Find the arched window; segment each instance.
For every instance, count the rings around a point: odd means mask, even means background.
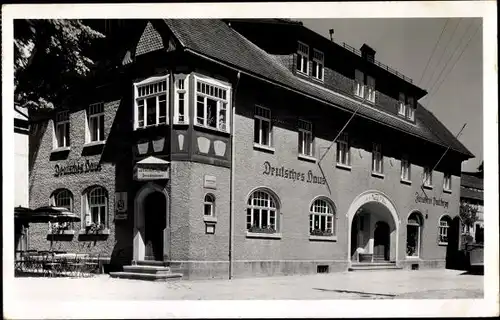
[[[250,232],[275,233],[279,231],[279,209],[277,205],[277,200],[270,192],[263,190],[257,190],[252,193],[248,199],[247,216],[247,230]]]
[[[439,223],[439,235],[438,233],[439,239],[439,243],[442,244],[447,244],[448,242],[448,231],[450,227],[451,223],[451,219],[449,216],[445,215],[440,218]]]
[[[421,234],[422,230],[423,222],[421,215],[417,212],[412,212],[408,218],[407,225],[407,244],[406,255],[409,257],[420,257],[421,238]]]
[[[204,200],[204,216],[209,216],[214,217],[215,215],[215,196],[212,194],[206,194]]]
[[[333,206],[330,202],[325,199],[320,198],[315,200],[312,204],[310,208],[310,235],[329,236],[333,236],[335,232],[334,223],[334,216],[335,212]]]
[[[67,189],[61,189],[54,191],[51,197],[51,205],[58,207],[62,207],[66,208],[70,211],[73,211],[73,196],[71,192]]]
[[[108,193],[106,189],[100,186],[95,186],[90,188],[84,193],[83,198],[83,203],[84,207],[82,211],[84,212],[85,216],[85,226],[97,225],[108,229]]]

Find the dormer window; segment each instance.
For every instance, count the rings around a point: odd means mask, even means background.
[[[354,95],[361,98],[364,98],[364,73],[357,69],[355,71],[355,78],[354,91]]]
[[[372,76],[367,76],[367,88],[366,95],[367,93],[366,99],[371,102],[375,103],[375,98],[376,94],[375,87],[375,78],[371,77]]]
[[[312,76],[317,79],[323,81],[324,79],[324,74],[323,70],[324,62],[324,55],[321,51],[314,49],[313,50],[312,73]]]
[[[309,46],[308,46],[301,42],[298,42],[297,59],[297,71],[303,73],[307,75],[309,74]]]
[[[414,121],[414,120],[415,102],[413,97],[408,97],[407,100],[408,104],[406,108],[406,116],[408,120]]]
[[[406,114],[405,96],[405,94],[401,92],[399,94],[399,99],[398,106],[399,106],[398,110],[398,114],[404,117]]]

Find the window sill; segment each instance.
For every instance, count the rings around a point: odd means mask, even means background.
[[[315,157],[303,154],[299,154],[298,157],[298,159],[307,161],[311,162],[316,163],[317,159]]]
[[[336,242],[337,240],[337,236],[323,236],[313,235],[309,235],[309,240],[312,241],[323,241]]]
[[[254,149],[267,152],[273,153],[275,152],[275,148],[270,146],[262,145],[254,142],[254,146],[253,144]]]
[[[282,238],[282,234],[280,233],[259,233],[246,231],[246,237],[249,238],[261,238],[276,239],[280,239]]]
[[[438,245],[441,246],[447,246],[448,244],[448,242],[438,242]]]
[[[140,127],[136,127],[135,126],[134,131],[142,130],[145,130],[151,128],[163,126],[167,126],[169,124],[167,123],[158,123],[160,124],[154,124]]]
[[[314,76],[311,76],[311,80],[312,80],[318,83],[323,84],[324,84],[324,79],[321,79]]]
[[[309,77],[309,74],[295,68],[297,74],[302,76]]]
[[[213,132],[224,134],[230,135],[230,132],[222,130],[208,126],[206,126],[194,123],[194,127],[201,129],[206,130]]]
[[[103,141],[94,141],[86,143],[82,146],[85,148],[86,147],[90,147],[94,146],[103,145],[106,143],[106,140],[101,140]]]
[[[48,233],[48,235],[55,235],[53,236],[62,235],[73,235],[75,234],[75,230],[61,230],[63,231],[52,233]]]
[[[351,171],[352,167],[350,165],[340,164],[342,163],[337,163],[336,166],[338,168],[346,170]]]
[[[443,192],[446,193],[451,194],[452,192],[452,190],[448,189],[443,189]]]
[[[422,186],[426,189],[432,190],[433,188],[433,186],[431,185],[424,185]]]
[[[401,179],[400,182],[404,184],[411,185],[412,184],[411,180],[403,179]]]
[[[373,172],[370,174],[374,177],[380,178],[383,179],[385,178],[385,175],[383,173]]]
[[[420,260],[422,259],[418,256],[406,256],[405,258],[408,260]]]
[[[205,223],[217,223],[217,217],[209,216],[204,216],[203,219]]]
[[[52,151],[50,152],[54,153],[61,152],[70,151],[71,147],[67,146],[68,147],[61,147],[52,149]]]

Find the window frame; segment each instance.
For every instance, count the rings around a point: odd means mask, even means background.
[[[296,63],[296,71],[301,74],[308,75],[309,75],[309,65],[310,61],[309,57],[310,53],[310,47],[304,43],[300,41],[298,41],[297,52],[297,61],[300,59],[301,70],[298,67]],[[304,61],[305,59],[306,63],[305,67],[306,71],[305,72],[301,69],[304,69]],[[301,45],[305,50],[307,47],[307,52],[302,50]]]
[[[53,121],[54,125],[53,131],[54,133],[53,145],[53,149],[60,149],[69,148],[71,143],[70,136],[70,128],[71,130],[70,121],[70,115],[69,110],[63,110],[58,112],[57,112]],[[63,145],[59,146],[59,126],[64,126],[64,133],[63,137],[64,142]]]
[[[169,125],[169,89],[170,75],[162,75],[160,76],[153,76],[133,84],[134,90],[134,130],[143,129],[163,125]],[[156,119],[154,124],[148,124],[147,120],[148,116],[147,100],[154,97],[155,99],[155,117]],[[165,122],[160,122],[160,96],[162,96],[165,95]],[[149,90],[149,86],[153,86],[158,84],[159,88],[157,92],[153,93],[148,92],[140,96],[138,91],[143,87]],[[139,107],[140,109],[139,101],[143,101],[142,107],[143,109],[143,125],[139,126]],[[161,89],[161,83],[164,82],[164,90]]]
[[[232,96],[231,87],[228,83],[198,74],[194,74],[194,87],[193,85],[194,108],[193,125],[195,126],[204,128],[218,132],[231,133],[231,118],[230,116]],[[208,99],[216,101],[215,127],[208,125]],[[203,113],[203,124],[198,123],[198,96],[203,97],[203,104],[204,108]],[[204,93],[200,90],[205,86],[213,87],[214,91],[219,88],[221,91],[222,98],[210,93]],[[225,129],[220,128],[221,124],[220,120],[221,110],[225,104]]]
[[[384,174],[384,164],[383,166],[384,159],[382,151],[382,144],[380,143],[375,142],[373,143],[372,144],[372,175],[383,176]],[[375,170],[377,169],[377,163],[379,166],[379,170]]]
[[[311,76],[315,79],[323,82],[324,80],[324,63],[325,57],[323,52],[317,49],[313,49],[312,67]],[[321,71],[321,77],[318,76],[320,71]],[[317,57],[321,55],[321,59]],[[316,69],[314,64],[314,63],[316,63]]]
[[[355,69],[354,86],[354,96],[364,99],[365,95],[365,73],[359,69]]]
[[[398,105],[398,115],[404,117],[406,117],[406,96],[404,92],[399,92]]]
[[[49,205],[57,207],[61,207],[66,208],[71,212],[73,212],[74,204],[74,200],[73,193],[68,189],[64,188],[60,188],[53,191],[49,199]],[[48,222],[49,233],[54,233],[54,227],[57,228],[61,227],[64,231],[68,231],[72,235],[74,232],[74,226],[73,222]],[[69,202],[69,206],[63,205],[57,202],[59,198],[57,197],[62,194],[67,194],[67,198]]]
[[[175,74],[174,77],[174,92],[175,90],[174,99],[174,124],[190,124],[189,113],[189,89],[190,75],[186,74]],[[183,109],[183,115],[184,121],[179,120],[181,115],[179,111],[180,103],[180,94],[184,94],[183,104],[184,102]],[[183,82],[183,86],[181,89],[178,82],[182,80]]]
[[[367,96],[366,100],[370,102],[375,103],[376,101],[376,80],[374,77],[367,74],[366,75],[366,86],[365,84],[366,90],[366,94]],[[373,80],[373,85],[370,84],[371,81],[369,80]]]
[[[419,259],[421,254],[422,233],[423,231],[423,219],[421,213],[417,211],[412,211],[414,212],[411,212],[407,219],[406,247],[407,246],[408,248],[408,227],[417,227],[418,240],[417,243],[417,254],[415,255],[408,255],[408,249],[407,249],[405,254],[407,258]],[[410,222],[410,218],[413,216],[417,217],[416,218],[417,222]]]
[[[314,145],[313,126],[312,122],[302,119],[298,119],[298,152],[299,156],[301,156],[313,158],[315,153],[314,152]],[[306,145],[307,143],[309,146],[309,153],[305,153]],[[306,138],[310,138],[308,142]]]
[[[86,119],[85,126],[86,136],[85,140],[86,144],[103,143],[106,141],[105,113],[104,102],[96,102],[98,103],[93,103],[89,105],[86,109]],[[96,131],[97,139],[95,140],[92,139],[92,130],[93,126],[91,124],[93,118],[97,118],[97,127]],[[96,112],[92,112],[90,109],[102,106],[102,111]],[[102,123],[102,133],[101,130],[101,121]]]
[[[81,229],[83,230],[89,227],[94,223],[92,215],[92,207],[104,207],[104,230],[107,230],[109,233],[109,222],[110,218],[109,205],[109,194],[108,190],[104,187],[99,185],[95,185],[87,188],[82,194],[82,199],[81,203],[82,207],[81,216],[82,214],[81,225]],[[90,203],[90,196],[95,190],[100,189],[103,191],[102,195],[104,198],[104,204],[96,205]],[[101,213],[99,209],[98,217],[100,218]]]
[[[336,210],[335,206],[331,200],[327,198],[323,197],[316,197],[311,203],[309,207],[309,236],[326,237],[336,237]],[[318,224],[321,225],[321,217],[325,217],[324,224],[324,229],[320,225],[319,233],[325,233],[323,234],[315,234],[315,221],[318,221]],[[314,211],[319,209],[318,208],[324,209],[325,212]],[[321,202],[321,206],[316,204]],[[330,223],[330,228],[327,227]],[[327,231],[330,230],[330,232]]]
[[[280,203],[278,198],[271,190],[264,188],[259,188],[252,191],[247,198],[246,209],[247,209],[246,216],[246,227],[247,235],[252,234],[258,234],[263,233],[262,230],[265,229],[273,230],[268,233],[276,235],[280,235],[282,224],[280,213]],[[262,222],[262,215],[263,211],[267,211],[267,217],[266,226]],[[259,225],[255,225],[255,210],[258,210],[259,216]],[[274,229],[269,229],[273,224],[271,223],[272,211],[274,214]],[[253,227],[261,230],[261,232],[252,230]],[[259,205],[259,203],[264,203],[264,205]],[[261,197],[264,195],[268,197]]]
[[[451,173],[444,173],[443,176],[443,191],[449,193],[453,192],[452,191],[452,180]]]
[[[448,245],[448,238],[449,234],[448,233],[451,226],[452,221],[451,217],[445,214],[446,215],[442,215],[438,221],[438,244],[441,245]],[[442,237],[446,237],[445,241]],[[443,224],[443,222],[446,222],[446,225]]]
[[[433,187],[433,171],[429,166],[425,166],[423,172],[422,182],[424,187],[432,189]]]
[[[342,132],[337,139],[336,144],[336,165],[341,167],[350,168],[351,166],[351,151],[349,141],[349,136],[347,132]],[[343,159],[342,158],[342,154],[344,154],[345,163],[342,161],[338,161]]]
[[[403,155],[401,159],[401,167],[400,178],[402,182],[411,183],[411,164],[409,160],[409,156],[407,155]],[[405,175],[405,167],[406,169],[407,175]]]
[[[211,193],[206,193],[204,197],[203,215],[205,218],[208,217],[215,218],[216,214],[215,209],[216,204],[216,200],[215,196]],[[207,206],[210,206],[210,214],[208,215],[206,214],[206,210]],[[207,201],[207,197],[211,199]]]
[[[273,131],[272,116],[272,112],[270,108],[265,107],[261,105],[255,105],[254,112],[254,145],[266,148],[273,148]],[[267,122],[269,131],[267,135],[267,140],[268,144],[263,144],[262,122]],[[259,131],[259,141],[255,141],[256,133],[257,128]],[[262,111],[259,114],[258,110]],[[257,122],[259,124],[257,127]],[[267,118],[266,116],[267,113]]]
[[[407,103],[406,107],[406,111],[405,115],[408,120],[413,121],[415,120],[415,101],[413,96],[409,96],[407,97],[406,98]]]

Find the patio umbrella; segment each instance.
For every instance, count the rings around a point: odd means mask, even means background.
[[[47,212],[36,212],[31,209],[19,206],[20,207],[15,207],[14,217],[16,222],[25,224],[32,223],[46,223],[53,220],[56,216]]]
[[[34,214],[48,215],[52,217],[51,222],[77,222],[82,219],[76,214],[72,212],[68,209],[64,207],[48,206],[43,206],[33,210]]]

